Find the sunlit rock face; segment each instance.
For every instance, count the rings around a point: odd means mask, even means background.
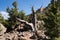
[[[4,25],[0,23],[0,40],[5,40],[5,38],[4,33],[6,32],[6,28],[3,26]]]
[[[0,23],[0,35],[4,34],[6,32],[6,28]]]
[[[33,24],[32,23],[28,23],[24,25],[22,24],[18,24],[20,25],[16,26],[16,28],[15,27],[13,31],[12,29],[11,31],[7,33],[6,30],[6,29],[0,22],[0,40],[37,40],[36,37],[35,35],[34,37],[34,32],[31,31],[32,27],[33,28]],[[41,37],[42,39],[47,38],[49,37],[44,34],[45,31],[41,30],[37,30],[37,32],[39,36],[40,37]],[[23,31],[21,32],[20,28],[21,29],[23,29]],[[24,29],[28,29],[26,31]],[[19,31],[17,31],[18,28]],[[31,26],[31,29],[28,28],[30,28]],[[39,23],[40,23],[40,22],[39,21]],[[28,26],[28,24],[29,24],[29,25]],[[27,25],[27,26],[26,27],[26,25]],[[24,28],[24,26],[25,26],[25,27]],[[15,30],[15,29],[16,29],[16,30]],[[40,40],[40,38],[39,39]]]

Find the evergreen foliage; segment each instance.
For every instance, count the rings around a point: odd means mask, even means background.
[[[58,29],[60,26],[59,27],[60,23],[58,18],[60,18],[60,16],[58,17],[59,14],[57,1],[52,0],[51,2],[51,6],[50,9],[48,9],[47,13],[46,11],[47,18],[44,19],[45,24],[44,27],[46,27],[47,32],[45,34],[49,36],[51,39],[49,40],[55,40],[56,37],[59,37],[59,32],[60,30]],[[57,16],[57,14],[58,14],[58,15]],[[58,24],[59,24],[59,25],[58,26]]]
[[[4,17],[3,19],[2,14],[0,14],[0,23],[3,23],[4,21]]]
[[[16,25],[17,22],[16,17],[21,18],[19,19],[24,19],[25,13],[22,11],[18,12],[17,3],[16,1],[12,3],[13,8],[10,9],[8,6],[7,9],[6,9],[9,14],[8,23],[10,28],[11,27],[13,26]]]

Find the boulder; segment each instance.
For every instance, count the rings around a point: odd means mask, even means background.
[[[0,35],[4,34],[6,32],[6,28],[3,26],[3,24],[0,23]]]

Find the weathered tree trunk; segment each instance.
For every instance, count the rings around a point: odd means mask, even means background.
[[[35,31],[37,30],[37,17],[35,12],[34,11],[33,6],[32,8],[32,21]]]
[[[29,24],[27,21],[19,19],[20,18],[16,18],[17,20],[25,24],[30,26],[32,29],[33,35],[37,38],[35,39],[39,38],[39,37],[37,30],[38,31],[37,25],[38,27],[37,23],[38,25],[37,21],[37,17],[34,11],[33,6],[32,9],[32,26],[30,22]]]
[[[34,11],[33,6],[32,8],[32,21],[34,28],[34,35],[36,35],[36,39],[38,40],[39,36],[37,31],[38,31],[37,25],[38,27],[37,22],[37,17],[35,12]]]

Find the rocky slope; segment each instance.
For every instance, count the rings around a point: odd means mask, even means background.
[[[48,40],[48,36],[45,35],[43,30],[39,30],[37,31],[39,36],[40,36],[39,39],[37,39],[33,32],[29,29],[28,31],[28,29],[26,30],[24,29],[27,29],[21,26],[22,25],[16,26],[18,27],[13,30],[7,33],[6,31],[8,31],[6,29],[8,28],[6,28],[0,23],[1,30],[0,33],[0,40],[39,40],[47,38]],[[18,28],[19,26],[20,28],[20,29]],[[18,30],[19,30],[19,31],[18,32]],[[22,30],[24,31],[21,31]],[[21,27],[22,27],[22,28],[21,28]]]

